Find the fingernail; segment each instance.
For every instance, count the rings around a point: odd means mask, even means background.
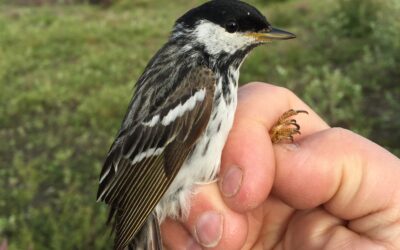
[[[190,250],[202,250],[202,248],[194,239],[190,239],[187,245],[187,248],[185,249]]]
[[[221,191],[225,197],[231,197],[237,194],[241,186],[243,177],[243,173],[241,169],[236,166],[232,166],[234,167],[230,167],[223,177],[221,185]]]
[[[222,236],[223,226],[223,218],[221,214],[217,212],[213,211],[209,211],[202,214],[197,221],[195,228],[195,236],[197,237],[198,241],[202,246],[207,247],[213,247],[217,246]]]

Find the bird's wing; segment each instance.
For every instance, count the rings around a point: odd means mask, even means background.
[[[121,249],[129,243],[140,229],[173,180],[195,143],[206,127],[210,118],[213,102],[215,79],[213,72],[209,69],[204,67],[200,67],[189,72],[177,89],[166,98],[165,105],[159,107],[147,117],[140,122],[133,125],[127,130],[121,132],[112,146],[102,169],[97,197],[98,201],[103,201],[111,206],[110,218],[114,218],[114,229],[116,233],[116,249]]]

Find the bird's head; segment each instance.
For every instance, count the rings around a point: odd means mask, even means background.
[[[171,38],[185,38],[188,46],[201,45],[210,56],[222,54],[234,54],[239,51],[246,50],[273,40],[282,40],[295,38],[294,34],[281,30],[272,27],[265,17],[254,7],[246,3],[235,0],[213,0],[189,11],[177,20]]]

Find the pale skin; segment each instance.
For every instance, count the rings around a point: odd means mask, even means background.
[[[167,249],[343,249],[400,249],[400,160],[382,147],[348,130],[330,127],[309,107],[291,92],[283,88],[261,83],[251,83],[239,89],[239,102],[234,125],[224,149],[219,180],[214,183],[198,186],[191,201],[192,206],[188,219],[184,222],[168,220],[162,225],[163,241]],[[301,135],[295,135],[295,144],[272,144],[268,131],[284,112],[290,109],[305,110],[310,114],[299,114],[295,118],[301,126]]]

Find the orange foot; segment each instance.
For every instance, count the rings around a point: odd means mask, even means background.
[[[295,119],[288,119],[291,117],[296,115],[300,113],[303,113],[308,114],[308,112],[303,110],[296,110],[290,109],[283,114],[272,128],[269,133],[270,134],[272,143],[288,142],[292,143],[294,139],[292,138],[296,134],[301,134],[300,131],[300,125],[298,125]]]

